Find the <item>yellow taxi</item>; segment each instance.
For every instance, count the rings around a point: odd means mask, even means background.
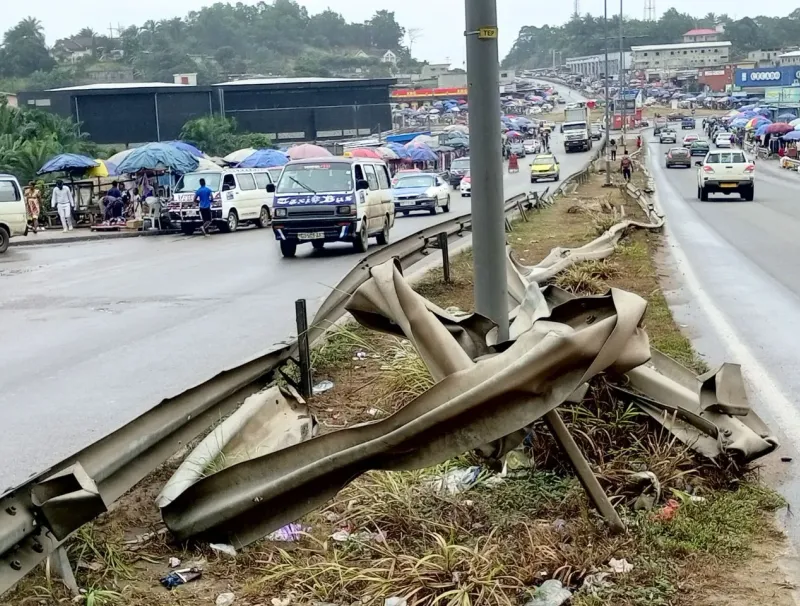
[[[552,154],[537,154],[534,158],[530,165],[531,173],[531,183],[535,183],[544,179],[552,179],[555,181],[560,181],[560,166],[556,157]]]

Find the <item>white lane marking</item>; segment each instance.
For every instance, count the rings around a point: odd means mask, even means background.
[[[724,314],[705,291],[691,263],[681,247],[678,237],[674,235],[669,226],[669,214],[667,214],[667,222],[665,232],[670,245],[669,250],[680,273],[679,280],[683,282],[717,334],[723,345],[734,359],[742,365],[742,372],[751,388],[758,393],[759,399],[769,409],[770,413],[780,425],[780,429],[793,444],[800,444],[800,416],[796,408],[780,388],[778,383],[742,340]]]

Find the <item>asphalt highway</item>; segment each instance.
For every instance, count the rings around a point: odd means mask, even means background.
[[[0,259],[0,416],[3,436],[0,442],[0,493],[111,432],[163,400],[249,359],[294,336],[294,300],[306,297],[312,314],[339,280],[359,259],[348,244],[331,245],[319,252],[301,246],[296,259],[283,259],[271,231],[251,228],[209,238],[176,236],[113,240],[46,246],[11,247]],[[471,198],[461,198],[457,191],[451,196],[451,214],[399,216],[390,237],[395,240],[450,217],[470,211]],[[521,161],[519,174],[505,175],[505,197],[553,186],[547,183],[529,184],[528,159]],[[558,134],[553,142],[560,161],[562,179],[582,168],[588,160],[588,153],[564,155]]]

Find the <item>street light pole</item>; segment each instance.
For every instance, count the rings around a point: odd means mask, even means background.
[[[609,93],[609,60],[608,37],[608,8],[607,4],[608,0],[604,0],[604,27],[605,49],[605,120],[607,137],[611,129],[611,124],[609,118],[609,108],[610,104]],[[611,171],[609,146],[606,146],[605,159],[605,186],[611,186]]]
[[[506,247],[500,118],[501,114],[499,87],[499,60],[496,0],[465,0],[466,22],[466,46],[470,127],[470,170],[472,182],[472,210],[474,269],[475,311],[498,324],[498,342],[507,341],[509,334],[508,303],[506,268]]]
[[[620,87],[622,101],[621,118],[621,122],[623,137],[623,143],[626,130],[626,117],[627,101],[624,94],[626,89],[625,85],[624,54],[623,20],[623,0],[620,0],[619,27],[619,47],[620,51],[619,60],[619,69],[618,80]]]

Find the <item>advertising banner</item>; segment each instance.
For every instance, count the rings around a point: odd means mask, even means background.
[[[783,66],[778,67],[751,69],[736,69],[735,85],[744,88],[754,88],[791,86],[796,81],[800,78],[800,66]]]
[[[457,88],[407,89],[396,89],[390,92],[393,99],[402,98],[414,98],[437,97],[466,96],[469,90],[465,87],[459,87]]]

